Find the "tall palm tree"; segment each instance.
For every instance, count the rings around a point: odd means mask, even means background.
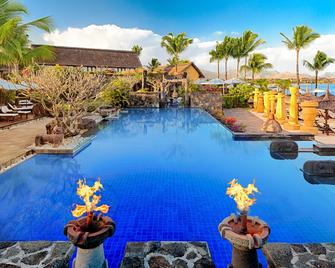
[[[52,22],[50,17],[45,17],[32,21],[23,23],[23,16],[28,13],[26,8],[22,4],[12,1],[4,0],[0,0],[0,64],[18,69],[20,67],[32,64],[36,60],[40,59],[47,60],[53,58],[54,54],[50,47],[46,46],[41,46],[37,48],[31,48],[28,36],[28,31],[32,26],[47,32],[50,32],[52,28]]]
[[[223,60],[224,58],[225,66],[225,80],[229,79],[228,78],[228,58],[232,56],[233,44],[233,38],[226,35],[223,41],[220,45],[222,56]]]
[[[220,76],[220,62],[223,58],[221,46],[221,43],[217,42],[214,50],[209,51],[210,58],[210,62],[212,62],[216,61],[217,63],[217,77],[219,80]]]
[[[248,30],[244,32],[242,36],[242,52],[243,56],[245,59],[245,65],[247,65],[247,59],[250,53],[254,51],[258,46],[265,43],[266,42],[262,39],[258,38],[258,34],[251,32],[253,31]],[[246,69],[244,69],[244,80],[246,77]]]
[[[318,84],[318,73],[323,70],[329,65],[335,62],[335,59],[327,56],[326,53],[319,51],[318,50],[313,60],[313,62],[310,62],[306,60],[303,61],[303,65],[307,68],[315,72],[315,88],[317,88]]]
[[[236,78],[240,77],[239,76],[240,66],[240,61],[243,56],[244,56],[243,47],[243,41],[241,37],[236,37],[232,39],[232,49],[231,54],[234,59],[236,59],[237,63],[236,68]]]
[[[143,49],[142,47],[138,45],[134,45],[131,50],[138,56],[140,56]]]
[[[152,58],[150,62],[148,64],[148,66],[147,66],[150,71],[152,71],[159,67],[161,64],[157,58]]]
[[[264,54],[259,53],[255,53],[250,56],[246,65],[241,66],[241,70],[248,71],[250,71],[252,75],[252,81],[254,81],[255,75],[256,74],[261,72],[266,69],[274,67],[272,65],[272,64],[266,62],[267,58]]]
[[[296,52],[296,72],[298,88],[300,88],[299,66],[299,53],[301,49],[305,48],[312,42],[316,39],[320,37],[320,35],[307,26],[303,25],[299,26],[297,26],[293,28],[293,35],[292,39],[290,39],[285,35],[282,33],[280,33],[284,39],[281,41],[291,50],[295,50]]]
[[[189,45],[193,43],[193,39],[186,36],[186,33],[180,33],[177,35],[172,34],[174,33],[168,33],[167,35],[162,37],[161,46],[164,47],[171,56],[175,64],[176,71],[177,73],[177,65],[180,59],[180,55]]]

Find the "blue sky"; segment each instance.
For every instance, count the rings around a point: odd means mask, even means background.
[[[275,1],[271,0],[265,1],[256,0],[252,1],[242,0],[210,0],[206,1],[190,0],[169,1],[149,0],[143,1],[137,0],[98,0],[94,1],[84,0],[25,0],[20,1],[27,6],[30,12],[27,20],[48,15],[52,16],[56,28],[61,32],[65,31],[70,27],[82,29],[90,25],[116,25],[123,29],[136,28],[148,30],[160,36],[170,32],[185,32],[191,37],[197,38],[204,42],[208,41],[221,40],[224,34],[241,33],[247,29],[251,29],[268,42],[263,47],[273,47],[281,45],[280,31],[290,35],[294,25],[307,24],[322,35],[335,34],[335,0],[287,0]],[[45,42],[57,44],[62,42],[43,38],[41,33],[35,31],[30,34],[34,42]]]
[[[93,24],[116,24],[123,27],[138,27],[151,30],[162,35],[168,32],[179,32],[184,31],[191,35],[210,39],[212,32],[221,31],[226,33],[241,32],[246,29],[251,29],[259,34],[271,44],[280,42],[279,31],[289,32],[292,27],[299,24],[307,24],[320,33],[329,33],[335,31],[335,0],[286,0],[276,1],[270,0],[266,1],[226,0],[205,1],[187,0],[176,1],[176,5],[169,1],[149,0],[145,1],[133,0],[99,0],[95,1],[83,0],[57,0],[52,1],[32,0],[21,1],[29,8],[31,18],[49,15],[53,17],[56,28],[65,29],[70,26],[75,27],[81,27]]]

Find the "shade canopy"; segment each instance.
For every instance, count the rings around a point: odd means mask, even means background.
[[[319,102],[319,109],[326,109],[330,110],[335,111],[335,96],[330,93],[329,88],[327,88],[326,93],[323,95],[319,97],[318,96]]]
[[[217,79],[219,78],[215,79],[211,79],[210,82],[209,80],[207,84],[212,85],[221,85],[225,84],[225,81],[221,79]]]
[[[0,88],[7,90],[23,90],[28,89],[28,87],[23,85],[17,84],[11,82],[6,80],[0,79]]]
[[[243,80],[236,78],[238,79],[230,79],[225,81],[225,84],[232,85],[236,84],[240,84],[245,83]]]
[[[203,84],[206,84],[208,82],[207,79],[203,78],[197,80],[193,83],[200,85]]]

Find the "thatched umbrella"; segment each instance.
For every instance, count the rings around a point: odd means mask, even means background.
[[[319,104],[318,108],[324,110],[325,110],[325,114],[322,114],[322,117],[323,115],[325,121],[323,126],[321,128],[323,133],[325,132],[328,136],[330,132],[335,133],[335,131],[331,129],[331,128],[328,123],[329,118],[330,119],[332,119],[334,118],[330,116],[329,111],[335,111],[335,96],[330,93],[329,88],[329,83],[325,94],[319,97],[318,98]]]

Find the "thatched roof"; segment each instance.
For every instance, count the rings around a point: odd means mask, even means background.
[[[131,69],[141,67],[142,65],[137,54],[131,51],[115,50],[101,49],[85,48],[73,47],[51,46],[54,50],[56,55],[55,59],[51,61],[41,61],[37,63],[41,64],[50,65],[54,65],[58,64],[62,66],[73,66],[96,67],[119,68],[129,68]],[[33,47],[40,46],[38,45],[33,45]]]

